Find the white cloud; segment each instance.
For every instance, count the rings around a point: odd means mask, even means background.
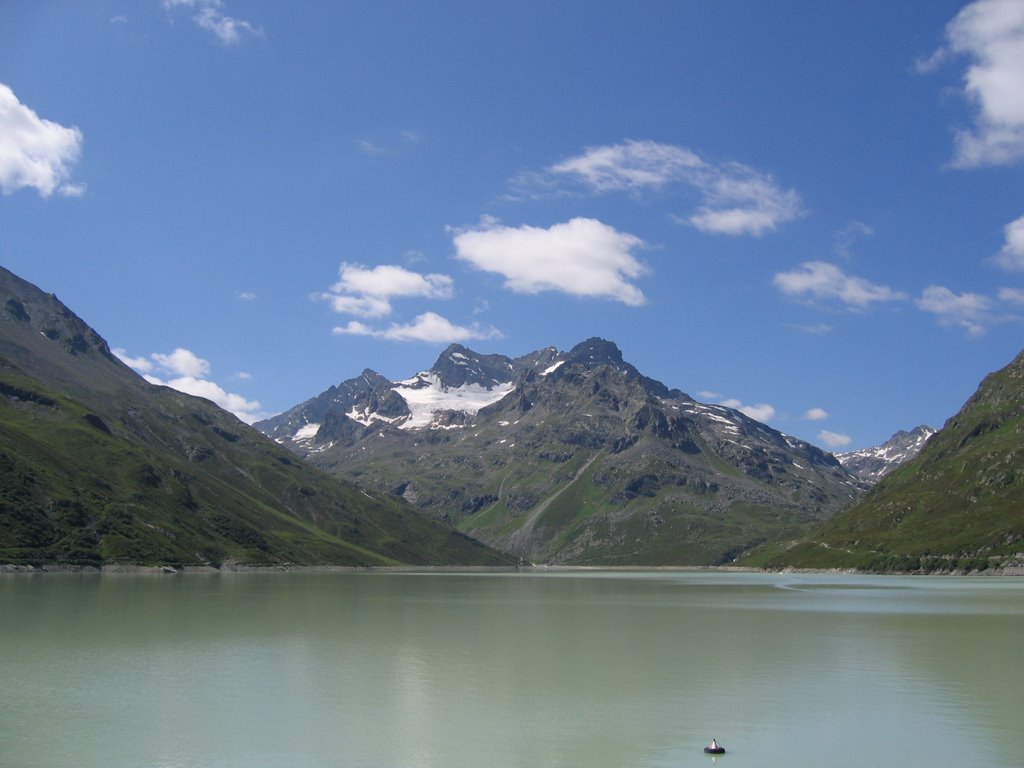
[[[379,156],[387,154],[388,150],[380,145],[370,140],[358,140],[357,145],[361,153],[371,157]]]
[[[583,154],[557,163],[549,168],[548,172],[557,176],[563,175],[575,178],[596,192],[631,190],[636,191],[649,188],[659,188],[676,181],[686,181],[695,171],[707,169],[707,165],[696,154],[685,148],[649,141],[627,141],[622,144],[587,148]]]
[[[918,64],[919,71],[930,71],[954,55],[966,55],[971,61],[963,77],[965,95],[976,109],[973,128],[958,131],[953,165],[962,168],[1008,164],[1024,159],[1024,54],[1024,4],[1017,0],[978,0],[964,7],[946,27],[947,45],[927,60]]]
[[[209,374],[211,369],[209,362],[199,357],[189,350],[182,348],[176,348],[170,355],[155,353],[150,356],[159,367],[168,372],[189,377],[197,377]]]
[[[523,175],[513,183],[522,190],[561,190],[565,181],[575,182],[591,193],[656,191],[673,184],[687,185],[697,191],[702,202],[694,214],[673,218],[708,233],[759,236],[802,214],[802,203],[797,192],[780,188],[770,176],[738,162],[709,163],[687,148],[650,141],[631,140],[620,144],[586,148],[584,153],[552,165],[545,172]]]
[[[720,402],[720,405],[737,410],[753,419],[762,422],[767,422],[775,416],[776,412],[775,408],[769,404],[764,403],[753,405],[745,405],[740,401],[736,399],[727,399]]]
[[[648,273],[648,268],[633,256],[633,251],[646,245],[641,239],[591,218],[575,218],[547,229],[525,225],[517,228],[501,226],[493,219],[482,220],[480,228],[460,231],[453,238],[457,257],[481,270],[500,274],[506,278],[505,286],[516,293],[536,294],[545,291],[555,291],[582,297],[611,299],[632,306],[642,305],[646,301],[643,292],[629,281]]]
[[[1005,242],[1000,252],[996,257],[997,264],[1008,271],[1024,271],[1024,215],[1006,225],[1004,229],[1005,235]],[[1024,82],[1021,87],[1024,88]]]
[[[219,385],[205,378],[212,371],[209,362],[184,348],[177,348],[170,354],[153,353],[148,357],[131,357],[122,349],[114,349],[113,354],[142,375],[151,384],[169,387],[188,394],[208,399],[223,409],[232,413],[241,420],[250,424],[266,416],[261,410],[261,404],[255,400],[250,400],[241,395],[228,392]],[[251,378],[248,374],[238,373],[235,378],[242,380]]]
[[[829,419],[830,414],[822,408],[815,407],[810,409],[809,409],[804,413],[802,418],[806,420],[817,421]]]
[[[385,330],[374,329],[359,321],[350,321],[347,325],[334,328],[332,332],[336,335],[366,336],[401,342],[416,341],[435,343],[448,343],[500,338],[501,334],[496,328],[484,328],[476,324],[469,326],[458,326],[436,313],[428,312],[418,316],[410,325],[393,324]]]
[[[1024,290],[1009,288],[1001,288],[998,293],[998,298],[1002,301],[1010,303],[1024,305]]]
[[[236,298],[241,301],[248,302],[255,301],[258,297],[256,293],[249,291],[241,291],[236,293]]]
[[[777,273],[772,281],[783,294],[820,301],[837,301],[851,309],[861,309],[875,302],[899,301],[906,298],[905,294],[894,290],[887,286],[876,285],[863,278],[847,275],[835,265],[826,262],[817,261],[803,263],[797,271]]]
[[[262,418],[261,405],[258,401],[247,399],[240,395],[228,392],[214,382],[189,376],[183,376],[162,383],[181,392],[210,400],[223,409],[232,413],[241,420],[250,424]],[[145,377],[153,383],[161,383],[157,380],[153,382],[152,377]]]
[[[69,128],[40,117],[31,109],[21,103],[10,87],[0,82],[0,189],[5,194],[11,194],[23,188],[34,188],[44,199],[55,192],[65,196],[80,196],[84,191],[84,185],[69,183],[71,167],[79,157],[83,140],[81,131],[76,127]]]
[[[986,327],[993,319],[991,315],[992,301],[987,297],[974,293],[957,294],[945,287],[933,285],[926,288],[916,303],[920,310],[935,314],[941,325],[952,327],[963,327],[970,336],[975,337],[984,334]]]
[[[718,234],[759,236],[800,215],[802,208],[800,197],[794,190],[784,190],[778,187],[772,178],[739,163],[728,163],[712,170],[700,187],[705,203],[687,221],[702,232]]]
[[[818,434],[818,438],[831,449],[840,448],[849,445],[851,441],[851,437],[847,435],[826,430],[823,430]]]
[[[154,365],[150,360],[144,357],[140,357],[134,358],[128,355],[126,351],[122,348],[115,348],[111,351],[116,357],[128,366],[141,373],[148,373],[154,370]]]
[[[163,0],[163,7],[169,10],[180,7],[194,10],[193,21],[201,28],[212,33],[225,45],[231,45],[238,44],[245,35],[260,37],[264,36],[263,30],[246,21],[226,15],[224,11],[225,3],[221,0]]]
[[[454,292],[454,282],[451,277],[441,274],[420,274],[395,265],[381,265],[371,268],[358,265],[343,263],[339,271],[339,281],[332,286],[327,293],[320,294],[319,298],[328,301],[336,312],[370,318],[387,316],[392,312],[391,298],[419,297],[433,299],[450,299]]]

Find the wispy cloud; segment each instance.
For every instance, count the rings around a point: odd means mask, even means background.
[[[370,157],[376,157],[395,154],[403,149],[419,143],[421,139],[419,132],[411,130],[403,130],[398,133],[397,144],[393,141],[382,142],[376,139],[362,139],[356,142],[358,148],[361,153]]]
[[[223,409],[232,413],[244,422],[251,424],[265,416],[258,401],[248,399],[241,395],[229,392],[219,385],[207,378],[211,372],[211,363],[185,348],[177,348],[169,354],[154,353],[147,357],[132,357],[122,348],[111,350],[123,362],[138,372],[152,384],[169,387],[185,393],[210,400]],[[240,374],[235,377],[242,380],[249,376]]]
[[[927,59],[918,62],[918,72],[929,72],[956,56],[967,56],[970,61],[963,78],[964,93],[975,109],[973,127],[957,131],[953,166],[963,168],[1009,164],[1024,159],[1024,69],[1024,4],[1017,0],[978,0],[964,7],[946,27],[946,44]]]
[[[1024,290],[1011,288],[1001,288],[998,293],[998,298],[1002,301],[1013,304],[1024,305]]]
[[[991,299],[980,294],[970,292],[958,294],[943,286],[932,285],[924,289],[921,296],[915,303],[921,310],[936,315],[940,324],[949,327],[961,327],[972,337],[982,336],[993,319],[992,313],[993,303]]]
[[[819,407],[816,407],[806,410],[802,417],[804,420],[817,421],[828,419],[830,415],[827,411]]]
[[[802,203],[797,191],[780,188],[771,176],[737,162],[711,163],[687,148],[648,140],[642,141],[630,140],[619,144],[591,147],[579,155],[558,162],[543,171],[524,174],[512,181],[515,196],[534,197],[566,193],[574,188],[593,195],[621,191],[634,193],[657,192],[671,185],[685,185],[696,191],[700,197],[699,207],[691,214],[672,216],[675,220],[711,234],[760,236],[801,215]]]
[[[84,185],[70,183],[71,168],[79,158],[83,139],[81,131],[76,127],[66,127],[38,116],[33,110],[21,103],[10,87],[0,82],[0,189],[5,194],[11,194],[23,188],[34,188],[44,198],[56,193],[65,196],[80,196],[84,191]]]
[[[630,281],[647,274],[649,269],[632,254],[645,245],[641,239],[591,218],[576,218],[546,229],[532,226],[507,227],[488,217],[476,228],[454,231],[456,257],[483,271],[499,274],[506,278],[505,286],[514,292],[528,294],[553,291],[581,297],[610,299],[632,306],[645,304],[644,293]]]
[[[237,45],[245,36],[264,37],[263,30],[247,21],[229,16],[224,12],[225,4],[222,0],[161,0],[165,9],[185,8],[195,12],[191,18],[199,27],[213,34],[225,45]]]
[[[852,439],[849,435],[826,430],[822,430],[817,436],[825,445],[831,449],[841,448],[849,445]]]
[[[858,221],[852,221],[834,234],[834,250],[837,256],[845,260],[850,259],[853,245],[860,239],[873,235],[873,229],[868,225]]]
[[[838,303],[849,309],[857,310],[862,309],[874,303],[906,300],[906,295],[887,286],[874,284],[864,278],[848,275],[838,267],[830,263],[820,261],[804,262],[797,270],[777,273],[773,278],[773,282],[777,289],[786,295],[812,301]]]
[[[502,334],[496,328],[477,325],[464,326],[456,325],[444,317],[432,312],[428,312],[420,315],[410,324],[393,324],[385,329],[376,329],[357,321],[351,321],[347,325],[334,328],[332,333],[340,335],[364,336],[402,342],[450,343],[501,338]]]
[[[394,265],[381,265],[371,268],[355,264],[342,263],[339,272],[339,280],[325,293],[317,294],[318,298],[328,301],[336,312],[371,318],[388,316],[392,311],[391,299],[414,297],[433,299],[450,299],[454,291],[454,282],[451,277],[441,274],[422,274]]]

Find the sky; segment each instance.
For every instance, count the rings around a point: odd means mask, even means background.
[[[1024,0],[878,0],[762,2],[758,0],[363,1],[174,0],[0,0],[0,264],[61,299],[146,378],[212,399],[249,423],[289,408],[369,368],[397,381],[429,368],[449,343],[516,357],[551,345],[563,350],[596,335],[613,341],[641,372],[702,401],[733,406],[782,431],[834,452],[873,446],[920,424],[942,427],[988,374],[1004,366],[1024,347]]]

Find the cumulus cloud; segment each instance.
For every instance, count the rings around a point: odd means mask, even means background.
[[[148,357],[132,357],[122,348],[111,350],[118,358],[138,372],[151,384],[169,387],[188,394],[208,399],[223,409],[232,413],[241,420],[250,424],[264,417],[259,401],[250,400],[239,394],[228,392],[219,385],[205,377],[211,373],[211,363],[185,348],[176,348],[171,354],[153,353]],[[250,378],[248,374],[239,374],[235,377],[242,380]]]
[[[633,256],[633,252],[646,244],[634,235],[621,232],[595,219],[575,218],[547,229],[525,225],[517,228],[501,226],[495,220],[485,219],[478,228],[458,231],[453,238],[457,257],[478,269],[499,274],[506,278],[505,286],[516,293],[534,294],[554,291],[582,297],[610,299],[631,306],[639,306],[645,303],[644,293],[630,281],[648,273],[647,267]]]
[[[1024,70],[1024,5],[1018,0],[978,0],[964,7],[946,27],[946,45],[918,66],[919,71],[930,71],[955,56],[965,56],[971,61],[963,76],[964,93],[975,109],[972,128],[957,132],[953,166],[963,168],[1008,164],[1024,159]]]
[[[679,184],[693,188],[702,200],[694,214],[673,217],[706,233],[759,236],[802,214],[802,202],[797,192],[779,187],[770,176],[738,162],[710,163],[687,148],[650,141],[631,140],[616,145],[589,147],[582,154],[556,163],[541,173],[526,174],[513,182],[514,186],[530,195],[564,190],[566,184],[574,184],[591,193],[658,191],[670,185]]]
[[[802,418],[805,420],[818,421],[828,419],[830,414],[820,407],[815,407],[810,409],[809,409],[804,413]]]
[[[83,139],[81,131],[76,127],[66,127],[38,116],[33,110],[21,103],[10,87],[0,82],[0,189],[5,194],[11,194],[23,188],[34,188],[44,198],[56,193],[65,196],[80,196],[84,191],[84,185],[69,182],[71,168],[79,158]]]
[[[148,373],[154,371],[154,364],[148,359],[144,357],[132,357],[122,348],[115,348],[111,351],[117,358],[130,367],[140,373]]]
[[[350,321],[347,325],[334,328],[332,332],[336,335],[366,336],[388,340],[404,342],[418,341],[433,343],[449,343],[500,338],[501,334],[497,329],[490,327],[485,328],[476,324],[469,326],[460,326],[433,312],[428,312],[420,315],[410,324],[393,324],[385,329],[376,329],[357,321]]]
[[[1000,252],[996,257],[996,263],[1001,267],[1010,271],[1024,271],[1024,215],[1006,225],[1004,229],[1005,235],[1005,242]]]
[[[222,0],[163,0],[164,9],[186,8],[194,12],[192,19],[199,27],[215,35],[224,45],[234,45],[240,43],[243,37],[247,36],[264,37],[263,30],[246,21],[229,16],[224,12],[225,4]]]
[[[182,348],[177,348],[170,354],[155,353],[150,356],[160,368],[171,373],[189,377],[197,377],[206,375],[210,373],[211,367],[208,361],[199,357],[189,350]]]
[[[835,265],[820,261],[804,262],[796,271],[776,273],[772,282],[784,294],[813,301],[838,302],[850,309],[862,309],[873,303],[880,302],[899,301],[907,298],[905,294],[886,286],[874,284],[863,278],[848,275]]]
[[[818,435],[819,440],[831,449],[840,448],[849,445],[851,441],[851,437],[847,435],[826,430],[822,430]]]
[[[775,408],[769,404],[764,403],[753,405],[744,405],[740,400],[734,399],[721,400],[720,405],[737,410],[753,419],[762,422],[767,422],[775,416],[776,412]]]
[[[916,303],[921,310],[936,315],[940,324],[949,327],[961,327],[973,338],[984,334],[988,324],[993,321],[992,311],[992,302],[988,297],[974,293],[957,294],[943,286],[932,285],[926,288]]]
[[[441,274],[420,274],[395,265],[381,265],[371,268],[354,264],[342,263],[339,272],[339,280],[326,293],[320,294],[319,298],[328,301],[336,312],[369,318],[384,317],[392,313],[391,299],[414,297],[434,299],[449,299],[453,295],[454,283],[451,277]]]

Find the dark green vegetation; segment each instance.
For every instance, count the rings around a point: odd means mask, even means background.
[[[1024,533],[1024,351],[1005,368],[988,376],[960,411],[926,445],[917,458],[901,466],[849,510],[833,518],[809,541],[764,559],[759,563],[767,566],[848,567],[881,571],[921,571],[980,570],[1022,557]]]
[[[592,338],[565,354],[546,349],[516,360],[476,355],[465,348],[449,349],[430,372],[455,390],[465,382],[448,374],[453,359],[481,373],[477,381],[494,381],[501,371],[515,378],[513,392],[476,413],[449,412],[429,427],[403,428],[390,418],[403,412],[388,400],[395,391],[373,371],[333,388],[263,427],[285,438],[306,422],[322,422],[314,440],[293,442],[294,449],[319,466],[365,486],[402,495],[430,515],[454,521],[461,530],[528,561],[584,565],[728,565],[753,548],[806,535],[860,493],[860,485],[830,454],[780,433],[727,407],[706,405],[641,375],[610,342]],[[358,424],[345,413],[381,413],[384,403],[387,417]]]
[[[509,560],[441,522],[427,518],[402,501],[381,492],[370,493],[318,471],[208,401],[145,382],[111,354],[105,341],[56,299],[0,267],[0,563],[62,563],[96,565],[107,563],[173,564],[276,563],[359,565],[416,564],[507,564]]]

